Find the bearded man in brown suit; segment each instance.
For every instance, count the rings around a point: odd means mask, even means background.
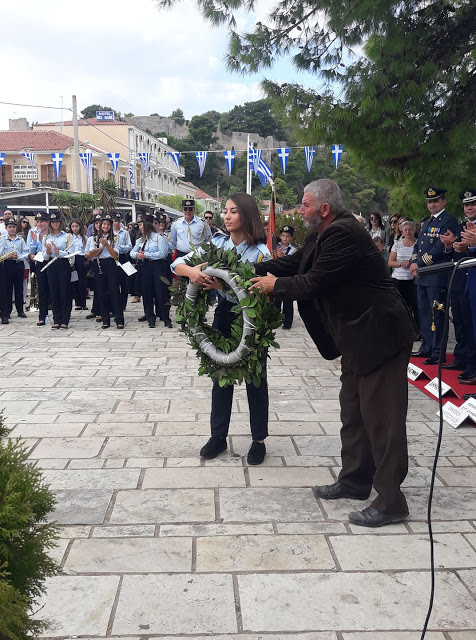
[[[407,368],[413,341],[417,335],[409,310],[392,283],[383,259],[367,231],[344,207],[339,186],[331,180],[323,179],[311,183],[306,187],[299,212],[310,232],[303,248],[292,255],[255,265],[257,275],[252,286],[273,294],[276,300],[287,301],[297,300],[300,316],[324,359],[333,359],[342,356],[342,367],[340,399],[341,413],[342,469],[335,484],[314,487],[313,493],[320,499],[352,498],[366,500],[373,485],[378,495],[368,508],[349,513],[349,521],[356,525],[375,527],[402,521],[408,516],[408,506],[400,487],[408,471],[406,420],[408,400]]]

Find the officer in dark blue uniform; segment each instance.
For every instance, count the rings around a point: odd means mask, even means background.
[[[426,357],[424,364],[438,364],[444,325],[444,307],[446,303],[448,276],[446,272],[428,275],[423,278],[418,278],[418,267],[428,266],[447,261],[444,244],[440,241],[440,236],[445,234],[448,230],[456,236],[458,228],[458,221],[446,211],[445,189],[430,187],[424,191],[428,209],[431,215],[423,220],[421,230],[415,245],[412,257],[411,272],[416,279],[419,320],[419,325],[422,341],[419,351],[412,353],[412,357]]]
[[[474,336],[468,282],[468,270],[458,269],[455,274],[450,295],[452,313],[456,342],[453,363],[441,365],[445,369],[462,371],[458,377],[463,384],[474,384],[476,377],[476,341]],[[476,221],[476,190],[467,189],[458,195],[463,204],[465,219],[459,226],[456,237],[449,230],[440,238],[445,246],[445,254],[451,261],[456,262],[461,259],[469,256],[468,249],[468,243],[461,238],[461,233],[465,231],[467,223]]]

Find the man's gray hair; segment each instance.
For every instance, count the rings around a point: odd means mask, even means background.
[[[345,211],[345,207],[343,203],[341,191],[337,183],[329,179],[320,179],[310,183],[305,187],[304,192],[310,192],[313,196],[316,204],[319,205],[325,203],[329,204],[331,210],[335,215],[339,215]]]

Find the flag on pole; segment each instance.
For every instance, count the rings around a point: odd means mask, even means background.
[[[207,157],[207,152],[205,151],[197,151],[195,153],[200,172],[200,177],[202,177],[203,172],[205,168]]]
[[[334,158],[335,166],[337,168],[341,156],[343,151],[343,145],[333,144],[331,147],[332,154]]]
[[[316,147],[314,146],[305,146],[304,148],[304,152],[307,170],[310,172],[313,161],[316,151]]]
[[[22,155],[29,160],[32,164],[36,166],[35,161],[35,153],[31,152],[23,152]]]
[[[275,206],[275,191],[273,186],[271,195],[270,204],[268,223],[267,246],[271,254],[272,258],[277,258],[277,244],[276,229]]]
[[[59,178],[64,155],[64,153],[54,152],[56,153],[51,153],[51,155],[53,162],[57,181]]]
[[[113,171],[113,175],[115,175],[117,171],[120,157],[120,153],[108,153],[107,155],[111,162]]]
[[[135,177],[134,173],[135,169],[135,157],[134,150],[132,146],[130,146],[129,149],[129,167],[128,167],[130,183],[131,191],[133,192],[133,196],[135,199]]]
[[[283,171],[283,174],[287,173],[286,172],[287,163],[290,151],[289,148],[278,148],[277,152],[280,160]]]
[[[149,152],[145,153],[138,153],[138,156],[140,160],[143,165],[146,172],[148,174],[149,170],[151,154],[152,153]]]
[[[227,151],[223,151],[223,154],[225,158],[228,170],[228,174],[230,177],[232,170],[233,166],[235,157],[235,151],[233,150],[229,150]]]
[[[93,155],[91,151],[87,151],[83,153],[79,153],[79,156],[84,168],[85,169],[88,176],[90,175],[91,166],[92,162],[92,155]]]
[[[171,156],[176,166],[180,169],[180,152],[167,152],[168,155]]]
[[[0,154],[0,167],[1,167],[4,161],[5,157],[5,153],[3,152],[1,153]]]
[[[249,166],[256,174],[258,171],[258,167],[262,154],[262,150],[255,148],[249,141],[249,156],[248,158]]]
[[[260,158],[258,164],[257,170],[257,174],[262,186],[265,186],[269,179],[273,174],[271,169],[261,157]]]

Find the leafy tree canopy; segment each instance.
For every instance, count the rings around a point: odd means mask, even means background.
[[[296,68],[316,74],[316,87],[304,88],[294,83],[282,84],[264,81],[263,88],[281,114],[300,127],[300,139],[344,144],[358,167],[396,187],[404,185],[407,193],[421,196],[424,188],[432,183],[456,192],[474,183],[476,164],[474,149],[476,142],[476,85],[475,42],[476,6],[473,0],[346,0],[279,0],[264,23],[257,22],[248,33],[237,33],[235,11],[254,11],[258,4],[256,0],[235,0],[225,3],[220,0],[198,0],[198,7],[205,18],[215,25],[226,25],[230,35],[227,63],[231,70],[247,73],[273,67],[280,56],[289,56]],[[158,0],[159,8],[174,6],[178,0]]]
[[[177,125],[182,126],[185,124],[185,119],[184,114],[182,109],[178,108],[174,109],[172,113],[169,117],[176,122]]]
[[[219,127],[221,132],[227,134],[233,131],[249,132],[256,133],[263,137],[272,135],[281,139],[284,135],[272,111],[271,103],[268,99],[263,99],[258,101],[248,102],[243,105],[238,105],[234,107],[228,112],[222,114],[219,120]]]

